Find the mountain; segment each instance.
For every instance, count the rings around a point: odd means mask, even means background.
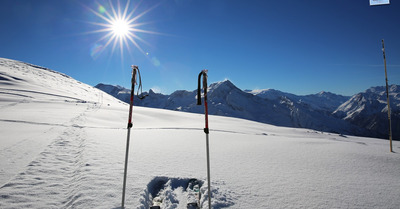
[[[260,97],[271,100],[277,100],[281,98],[285,97],[296,103],[300,103],[311,106],[314,109],[324,111],[332,112],[351,97],[339,95],[328,92],[322,91],[316,94],[312,94],[303,96],[299,96],[294,94],[282,92],[278,90],[270,89],[266,89],[264,90],[246,90],[246,92],[251,93]]]
[[[370,136],[377,137],[388,138],[388,116],[386,88],[381,86],[370,88],[363,92],[357,94],[353,96],[347,101],[338,107],[333,113],[333,115],[360,127],[364,127],[372,132]],[[392,132],[393,136],[400,136],[400,85],[391,85],[389,88],[389,97],[391,110]]]
[[[299,128],[309,128],[314,130],[364,136],[376,136],[373,131],[364,126],[342,118],[336,114],[332,114],[339,106],[351,98],[323,91],[317,94],[300,96],[271,89],[252,91],[247,90],[243,91],[235,86],[231,81],[226,80],[209,85],[208,92],[209,114],[241,118],[274,125]],[[180,90],[168,95],[159,94],[150,90],[146,99],[140,100],[135,97],[135,104],[139,106],[158,108],[197,113],[203,113],[203,107],[196,105],[197,90],[190,91]],[[114,92],[114,96],[121,99],[126,102],[129,102],[129,92],[116,85],[113,90],[111,86],[99,85],[95,86],[100,89],[106,86],[105,92]]]
[[[112,85],[100,83],[96,85],[95,88],[100,89],[105,92],[113,96],[118,99],[122,100],[123,101],[127,101],[129,104],[130,94],[130,90],[125,88],[118,85]]]

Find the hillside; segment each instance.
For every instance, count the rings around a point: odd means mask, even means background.
[[[123,171],[127,129],[128,105],[95,88],[75,80],[68,76],[49,69],[7,59],[0,59],[0,208],[119,208],[121,203]],[[397,152],[400,148],[400,142],[394,141],[394,153],[390,153],[387,141],[373,138],[354,137],[305,129],[280,127],[247,120],[221,116],[210,116],[210,141],[212,204],[213,209],[230,208],[234,209],[251,208],[395,208],[399,205],[400,184],[398,180],[400,156]],[[191,177],[206,182],[205,136],[203,131],[204,115],[152,108],[134,107],[127,185],[126,208],[148,209],[153,195],[159,192],[163,195],[162,209],[186,208],[187,194],[185,185]],[[201,208],[207,208],[204,183],[200,190],[203,194],[201,200]]]

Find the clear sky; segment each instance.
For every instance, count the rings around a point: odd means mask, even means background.
[[[122,53],[118,43],[113,50],[113,41],[105,47],[110,37],[103,38],[108,32],[94,32],[106,28],[96,23],[108,23],[99,16],[107,17],[106,12],[113,15],[109,1],[47,0],[0,0],[0,57],[18,60],[50,68],[69,75],[78,80],[93,86],[100,82],[124,86],[130,89],[131,65],[138,65],[141,71],[144,91],[152,88],[161,93],[171,93],[176,90],[193,90],[197,88],[197,75],[204,68],[209,69],[209,83],[228,79],[241,89],[260,89],[271,88],[291,93],[302,95],[326,91],[346,95],[352,95],[373,86],[385,86],[383,58],[381,47],[381,39],[385,40],[386,53],[388,68],[389,84],[400,84],[400,1],[392,0],[389,5],[379,6],[369,6],[369,0],[166,0],[160,1],[156,0],[130,1],[128,7],[127,14],[134,10],[131,19],[137,16],[132,24],[137,24],[133,39],[140,49],[127,39],[129,44],[124,44]],[[123,14],[127,1],[120,0],[119,5]],[[110,2],[118,13],[118,0]]]

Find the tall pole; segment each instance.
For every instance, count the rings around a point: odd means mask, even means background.
[[[198,93],[197,97],[198,101],[197,100],[197,105],[201,105],[201,99],[200,84],[201,76],[203,76],[203,81],[204,97],[205,117],[205,126],[204,131],[206,134],[206,147],[207,167],[207,172],[208,192],[208,208],[211,209],[211,191],[210,170],[210,166],[209,147],[209,135],[208,116],[208,112],[207,93],[207,70],[202,70],[198,77]]]
[[[131,90],[130,104],[129,113],[128,123],[127,130],[128,128],[127,137],[126,150],[125,161],[124,176],[123,183],[123,187],[122,200],[121,209],[124,209],[125,200],[126,180],[127,174],[128,160],[129,152],[130,132],[133,125],[132,122],[133,98],[134,96],[134,87],[136,83],[136,75],[138,68],[138,66],[132,66],[132,71]]]
[[[388,114],[389,130],[389,134],[390,148],[390,152],[393,152],[392,145],[392,138],[391,121],[391,112],[390,108],[389,93],[388,82],[387,73],[386,60],[384,44],[384,40],[382,38],[382,48],[384,61],[385,73],[386,86],[387,102]]]

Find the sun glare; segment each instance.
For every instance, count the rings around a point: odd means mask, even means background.
[[[112,32],[116,35],[120,37],[123,37],[129,34],[129,26],[128,22],[122,19],[120,19],[113,21],[113,23],[111,25]]]
[[[154,9],[157,5],[139,14],[134,15],[139,5],[137,4],[135,8],[129,10],[130,1],[128,0],[125,6],[125,8],[121,8],[119,0],[116,9],[110,0],[108,9],[103,5],[98,4],[98,11],[97,11],[85,6],[89,10],[97,16],[100,17],[103,22],[89,22],[92,24],[103,27],[102,28],[88,33],[106,33],[96,42],[100,43],[103,42],[102,46],[102,50],[106,49],[108,46],[112,45],[112,54],[119,45],[120,50],[122,56],[123,54],[123,49],[126,45],[126,47],[130,53],[130,49],[129,45],[132,44],[141,52],[145,54],[144,50],[139,46],[138,41],[150,45],[140,37],[139,34],[142,33],[158,34],[158,33],[137,28],[148,23],[139,23],[138,20],[140,18],[150,11],[150,10]]]

